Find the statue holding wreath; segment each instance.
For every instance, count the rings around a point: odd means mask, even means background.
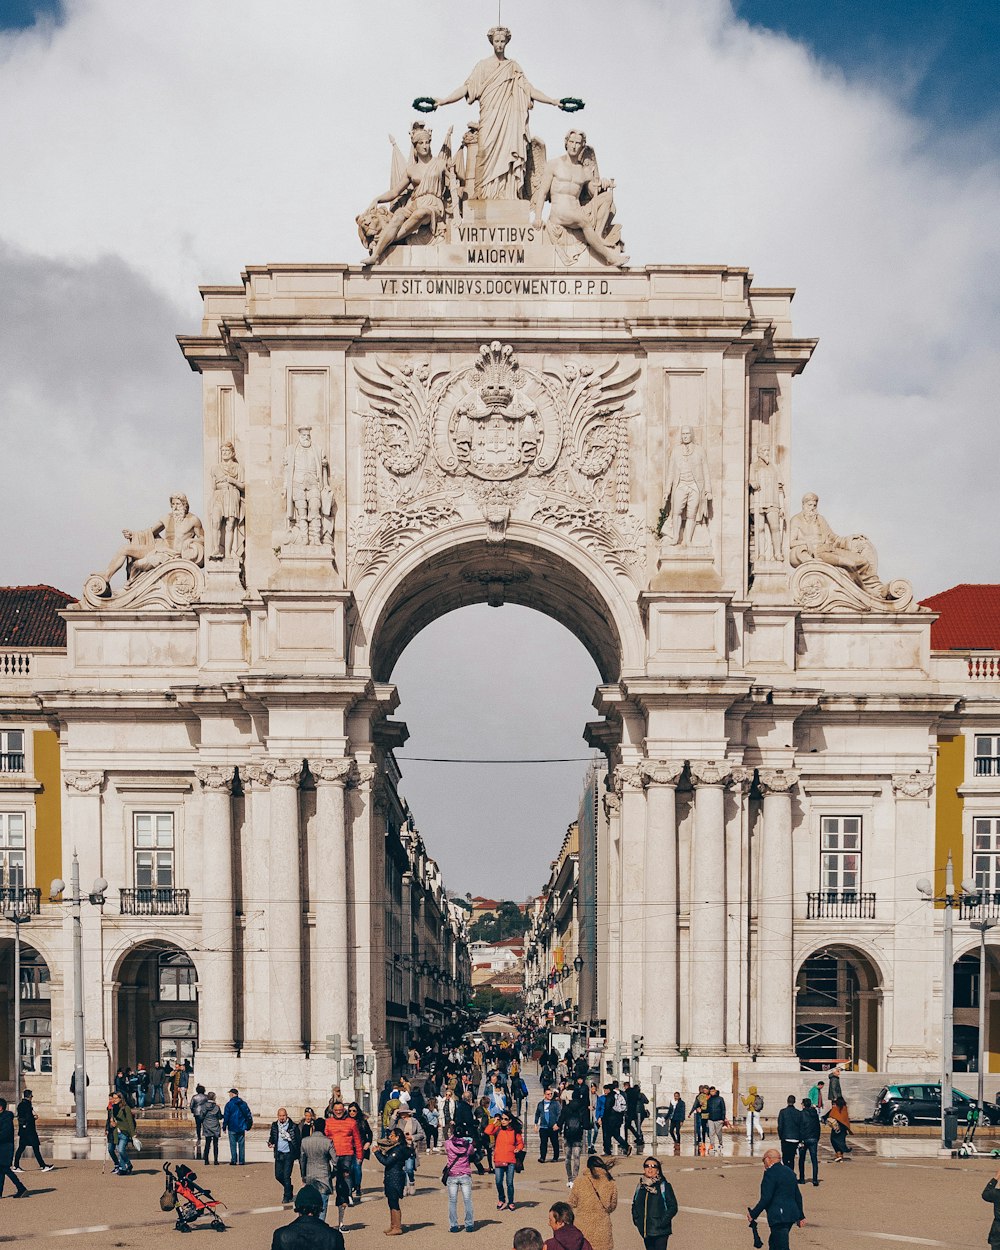
[[[505,200],[527,199],[530,151],[528,120],[531,108],[535,102],[552,105],[573,113],[584,106],[582,101],[568,97],[558,100],[551,98],[531,85],[518,63],[506,58],[505,49],[511,38],[509,27],[495,26],[487,34],[495,54],[478,63],[463,84],[449,95],[441,98],[421,97],[413,104],[423,112],[462,100],[479,103],[478,154],[474,198]]]

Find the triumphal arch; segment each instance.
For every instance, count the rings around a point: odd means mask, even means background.
[[[606,874],[598,904],[606,938],[609,1047],[638,1033],[673,1089],[691,1056],[721,1086],[734,1056],[770,1069],[796,1067],[794,994],[797,972],[810,952],[844,941],[843,916],[805,910],[826,853],[850,898],[850,857],[829,849],[844,814],[865,824],[865,873],[891,878],[905,853],[917,868],[931,848],[934,698],[927,681],[928,625],[906,582],[884,580],[868,537],[838,534],[838,501],[790,498],[793,383],[816,347],[792,328],[792,289],[758,285],[746,267],[714,263],[631,264],[598,138],[611,119],[577,117],[582,100],[545,96],[507,55],[505,31],[491,32],[491,52],[452,96],[419,98],[406,141],[387,152],[390,175],[358,213],[361,261],[249,265],[236,285],[205,287],[202,332],[178,339],[186,362],[204,378],[204,511],[195,518],[184,495],[149,502],[155,525],[133,532],[68,613],[70,670],[65,687],[44,697],[64,726],[67,820],[91,874],[118,862],[130,812],[167,807],[177,815],[193,912],[182,924],[199,978],[199,1079],[307,1102],[324,1083],[324,1039],[361,1034],[381,1080],[389,1065],[387,1009],[402,952],[386,918],[385,835],[400,822],[394,749],[406,739],[390,675],[403,648],[428,621],[468,603],[523,604],[556,617],[586,645],[602,674],[586,738],[608,756]],[[875,926],[855,925],[849,941],[874,972],[861,1029],[890,1067],[928,1056],[926,966],[894,962],[893,943],[913,941],[931,921],[908,904],[890,936],[895,902],[884,903]],[[127,936],[89,919],[104,962],[87,993],[94,1019],[106,1016]]]

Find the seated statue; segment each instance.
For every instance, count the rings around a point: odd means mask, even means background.
[[[438,156],[431,155],[432,132],[421,123],[414,123],[410,133],[412,148],[410,160],[400,167],[400,161],[394,157],[392,184],[386,192],[376,197],[357,220],[361,237],[371,251],[361,264],[367,267],[376,264],[392,245],[414,233],[426,225],[433,236],[443,224],[446,214],[445,197],[454,174],[452,161],[450,128]],[[386,204],[396,207],[390,213],[384,208]]]
[[[122,530],[125,544],[116,552],[103,576],[107,583],[125,565],[127,582],[141,574],[168,562],[183,559],[201,567],[204,561],[205,549],[205,537],[202,524],[198,517],[191,513],[186,495],[180,493],[170,496],[171,512],[148,529],[139,531]]]
[[[842,538],[834,533],[823,516],[818,513],[818,495],[808,492],[802,499],[802,511],[791,519],[789,533],[789,559],[792,566],[797,567],[811,560],[820,562],[844,570],[855,583],[874,599],[886,600],[892,597],[889,588],[878,578],[874,549],[869,540],[860,534]]]
[[[564,232],[579,236],[593,252],[608,264],[619,268],[627,265],[629,258],[623,251],[621,243],[621,226],[611,224],[615,209],[613,198],[614,182],[601,179],[593,149],[587,145],[586,133],[574,128],[567,133],[565,141],[566,154],[547,162],[532,198],[532,208],[536,221],[541,222],[543,206],[547,198],[551,204],[546,227],[557,247]]]

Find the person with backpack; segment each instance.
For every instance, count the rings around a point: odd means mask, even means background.
[[[245,1166],[245,1134],[253,1127],[253,1118],[249,1107],[245,1101],[239,1097],[237,1088],[231,1088],[223,1115],[223,1128],[228,1134],[231,1158],[229,1162],[231,1166]]]
[[[747,1142],[752,1150],[754,1139],[754,1132],[758,1133],[761,1140],[763,1141],[764,1133],[760,1118],[761,1113],[764,1107],[764,1102],[757,1090],[757,1085],[751,1085],[746,1096],[741,1099],[746,1111],[746,1128]]]
[[[116,1175],[130,1175],[134,1168],[128,1155],[128,1146],[135,1139],[136,1125],[134,1115],[123,1096],[116,1092],[112,1098],[113,1107],[111,1113],[115,1134],[117,1167],[113,1170]]]
[[[647,1157],[643,1163],[643,1170],[632,1201],[632,1221],[643,1240],[644,1250],[666,1250],[668,1240],[672,1232],[672,1221],[678,1211],[678,1204],[673,1188],[665,1178],[659,1160],[654,1157]]]
[[[475,1143],[472,1138],[460,1135],[453,1125],[445,1143],[447,1162],[443,1177],[447,1187],[450,1232],[459,1232],[457,1204],[459,1192],[463,1195],[464,1223],[466,1232],[473,1232],[475,1226],[472,1195],[471,1162],[475,1151]]]
[[[574,1098],[563,1105],[557,1122],[556,1131],[562,1135],[565,1154],[565,1167],[567,1179],[567,1188],[571,1189],[579,1173],[584,1134],[591,1128],[590,1110],[585,1100]]]
[[[631,1155],[631,1149],[621,1132],[627,1108],[626,1099],[616,1082],[604,1087],[605,1100],[601,1113],[601,1124],[603,1140],[603,1154],[611,1156],[613,1143],[617,1142],[625,1156]]]

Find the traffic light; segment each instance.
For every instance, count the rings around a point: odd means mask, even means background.
[[[355,1074],[362,1075],[366,1072],[365,1053],[365,1040],[364,1035],[359,1034],[355,1035],[351,1035],[351,1044],[353,1049]]]
[[[633,1034],[631,1037],[631,1066],[634,1068],[637,1064],[639,1059],[644,1053],[644,1035]]]
[[[327,1056],[339,1067],[342,1056],[342,1040],[340,1034],[335,1034],[326,1036],[327,1046]]]

